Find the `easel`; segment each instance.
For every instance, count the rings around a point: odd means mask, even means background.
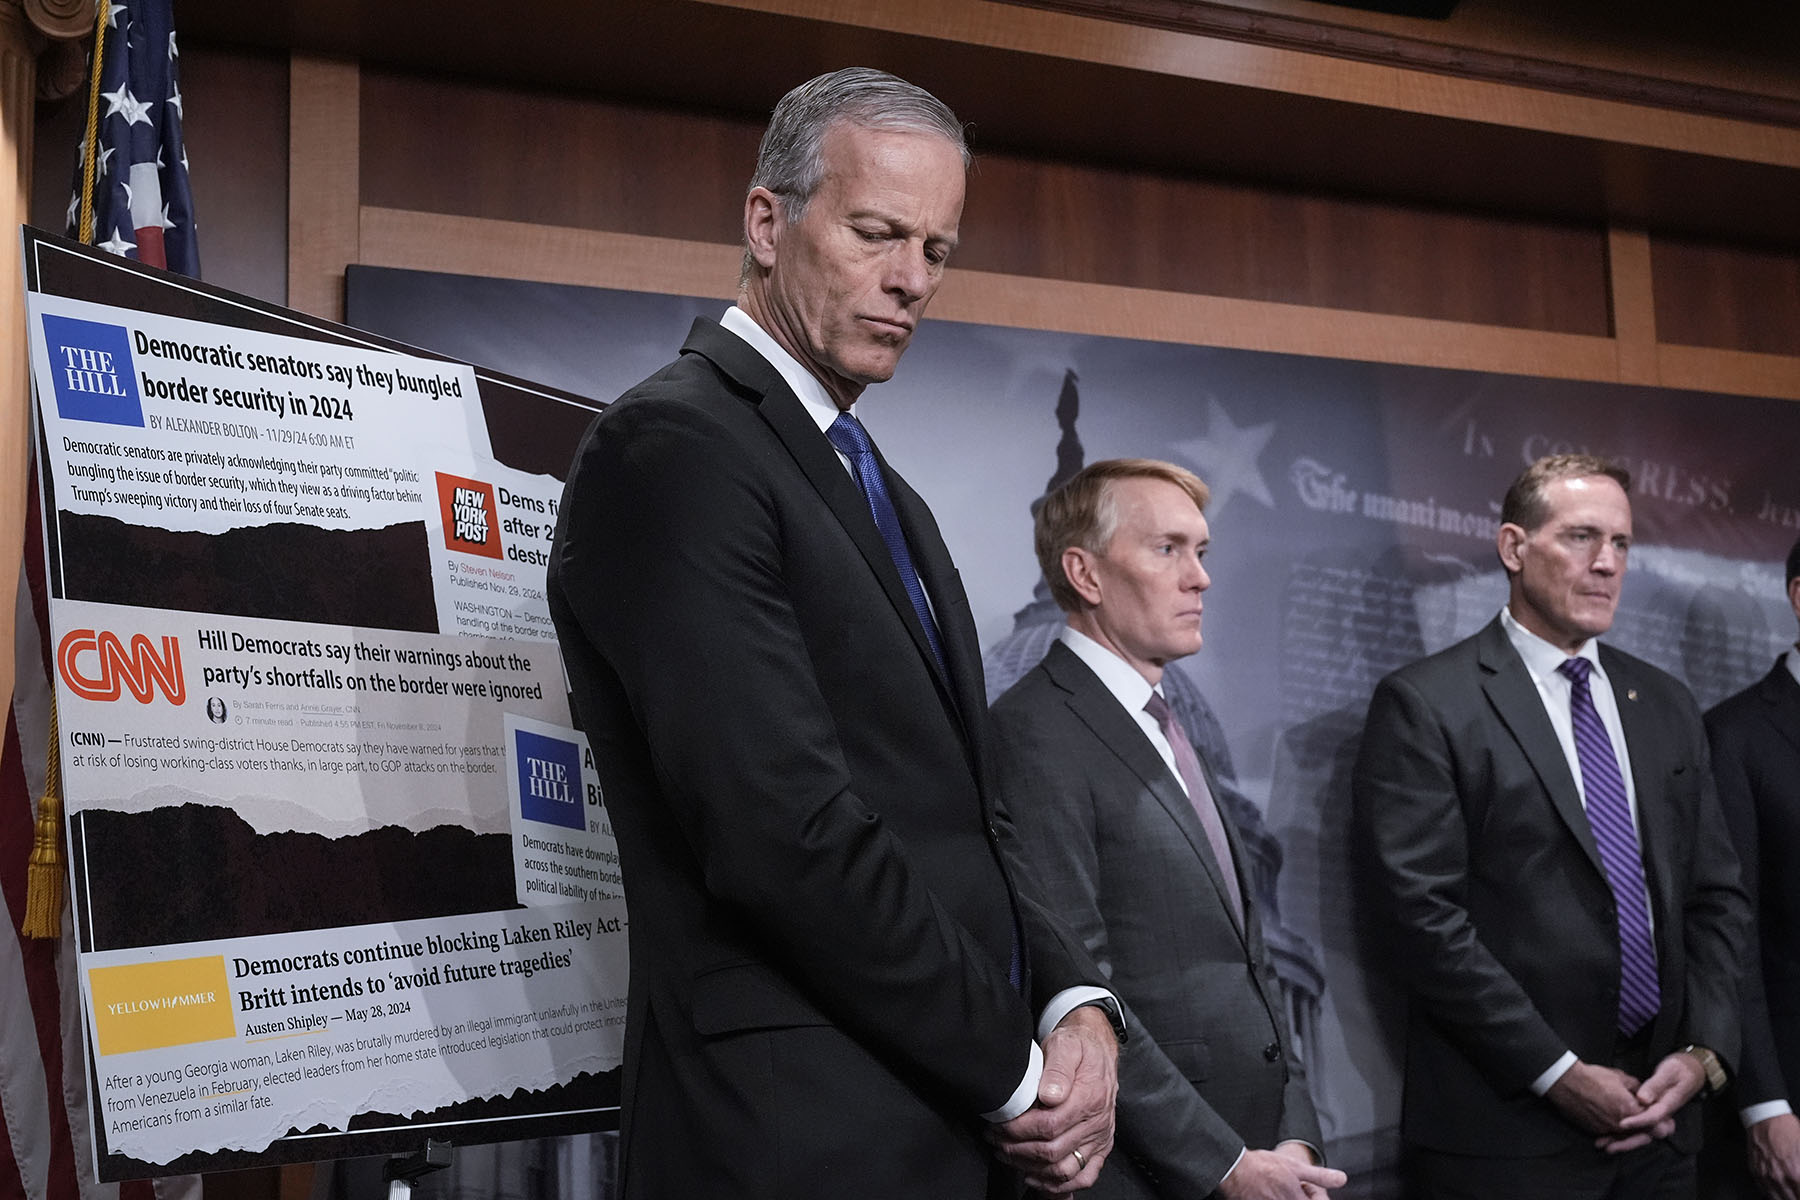
[[[383,1167],[383,1179],[388,1185],[387,1200],[411,1200],[414,1187],[424,1176],[450,1166],[453,1148],[449,1143],[428,1139],[423,1151],[415,1154],[394,1156]]]

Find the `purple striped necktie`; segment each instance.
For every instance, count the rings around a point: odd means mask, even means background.
[[[1242,926],[1244,910],[1233,857],[1217,803],[1207,783],[1196,753],[1164,697],[1153,691],[1143,708],[1159,725],[1170,744],[1179,772],[1186,787],[1190,803],[1201,822],[1232,903],[1234,915]]]
[[[1619,1031],[1627,1037],[1639,1032],[1660,1009],[1660,988],[1648,912],[1648,896],[1639,841],[1632,820],[1627,793],[1609,735],[1595,707],[1590,690],[1591,662],[1582,658],[1569,658],[1557,669],[1571,681],[1571,714],[1586,811],[1615,903],[1620,951]]]

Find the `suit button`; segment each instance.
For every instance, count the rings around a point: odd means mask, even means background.
[[[1265,1060],[1272,1063],[1278,1060],[1281,1056],[1281,1052],[1279,1044],[1275,1042],[1271,1042],[1264,1047],[1263,1054]]]

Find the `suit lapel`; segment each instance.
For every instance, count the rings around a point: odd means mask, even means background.
[[[1766,715],[1771,725],[1796,751],[1800,753],[1800,686],[1788,669],[1784,655],[1776,660],[1775,666],[1759,685],[1759,693],[1769,706]]]
[[[1123,764],[1133,772],[1180,829],[1210,880],[1222,906],[1231,916],[1241,939],[1246,933],[1236,913],[1215,855],[1191,801],[1145,732],[1093,672],[1061,641],[1054,642],[1043,664],[1052,681],[1067,694],[1068,707]],[[1233,830],[1220,813],[1235,860],[1242,861],[1243,852]],[[1201,760],[1209,788],[1216,788],[1210,768]],[[1240,889],[1248,899],[1248,891],[1240,882]]]
[[[956,703],[969,741],[979,764],[984,747],[978,734],[986,709],[985,685],[978,638],[961,579],[929,508],[898,473],[891,468],[876,449],[916,568],[932,605]],[[911,625],[915,638],[929,661],[931,656],[916,618]],[[912,615],[911,604],[907,602],[908,615]]]
[[[963,712],[939,668],[891,556],[869,510],[867,500],[830,443],[778,371],[742,339],[704,318],[697,319],[682,350],[701,353],[740,387],[757,398],[758,411],[853,542],[912,639],[948,706],[959,713]],[[923,505],[904,484],[897,490],[889,474],[890,494],[902,490],[922,509]],[[910,541],[917,519],[910,525],[896,498],[896,505]],[[949,558],[939,539],[934,539],[947,564]]]
[[[1478,661],[1483,672],[1482,685],[1486,697],[1530,762],[1553,806],[1595,868],[1605,876],[1598,849],[1566,757],[1544,707],[1544,703],[1522,659],[1513,648],[1498,617],[1481,631],[1477,647]]]

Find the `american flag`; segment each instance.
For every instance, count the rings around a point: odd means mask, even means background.
[[[0,971],[0,1200],[199,1200],[199,1176],[186,1176],[109,1185],[96,1182],[87,1108],[90,1100],[75,955],[65,899],[59,937],[43,938],[24,933],[29,870],[40,796],[44,793],[52,699],[44,560],[35,469],[28,488],[27,530],[15,618],[15,680],[0,751]],[[69,218],[71,232],[111,251],[197,277],[199,267],[181,126],[182,110],[169,0],[99,0],[96,22],[101,50]],[[89,161],[99,169],[86,179]]]
[[[76,183],[68,213],[69,234],[114,253],[197,278],[200,273],[186,154],[182,135],[183,103],[179,88],[178,53],[169,0],[99,0],[97,39],[100,50],[91,84],[88,127],[80,149]]]

